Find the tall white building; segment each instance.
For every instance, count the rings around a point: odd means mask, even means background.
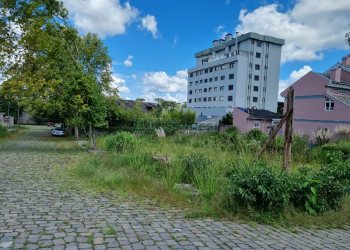
[[[188,107],[195,111],[196,115],[213,116],[222,116],[229,112],[235,107],[265,109],[273,112],[277,111],[279,75],[280,68],[281,50],[284,40],[269,36],[266,36],[255,33],[247,33],[234,38],[230,34],[226,35],[225,39],[214,40],[212,48],[201,51],[195,54],[197,62],[197,66],[188,70],[188,86],[187,99]]]

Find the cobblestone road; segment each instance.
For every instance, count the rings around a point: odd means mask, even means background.
[[[252,227],[247,225],[231,222],[208,220],[197,220],[185,219],[180,211],[167,211],[146,202],[132,201],[117,202],[112,198],[101,195],[95,196],[74,191],[68,191],[60,190],[60,186],[57,182],[46,178],[44,173],[54,166],[65,164],[77,149],[72,143],[68,144],[59,138],[51,138],[48,134],[48,129],[41,127],[32,127],[16,140],[0,144],[0,249],[157,249],[350,249],[350,229],[308,230],[301,230],[295,233],[284,231],[267,226],[260,226]]]

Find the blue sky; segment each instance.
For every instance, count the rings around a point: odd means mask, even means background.
[[[280,79],[280,90],[285,88],[310,70],[321,72],[340,60],[342,56],[350,52],[345,43],[344,35],[350,28],[350,5],[349,0],[286,0],[282,1],[258,0],[134,0],[127,1],[108,0],[63,0],[70,13],[70,21],[82,34],[89,32],[98,33],[108,47],[113,63],[114,86],[119,88],[121,97],[131,99],[142,97],[150,101],[157,97],[183,102],[186,98],[186,69],[190,68],[195,66],[194,53],[210,47],[212,40],[220,38],[228,32],[234,34],[236,30],[244,34],[251,31],[274,36],[285,39],[286,43],[282,50],[282,57]]]

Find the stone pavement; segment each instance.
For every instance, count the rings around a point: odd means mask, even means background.
[[[161,209],[150,202],[142,202],[131,198],[126,201],[121,202],[116,199],[102,195],[93,195],[71,190],[61,190],[58,182],[45,178],[45,172],[54,166],[66,164],[74,153],[76,149],[59,138],[49,138],[47,128],[39,127],[26,130],[25,134],[10,142],[0,143],[0,249],[350,249],[350,228],[345,229],[311,230],[303,229],[293,233],[267,226],[259,225],[255,227],[227,221],[218,221],[207,219],[185,219],[181,211]]]

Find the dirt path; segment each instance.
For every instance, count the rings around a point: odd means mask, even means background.
[[[350,249],[350,229],[314,230],[301,230],[295,234],[266,226],[251,227],[247,225],[230,222],[207,220],[195,220],[185,219],[182,213],[167,211],[149,204],[145,204],[137,201],[118,202],[102,195],[93,196],[75,191],[61,190],[59,182],[48,178],[48,172],[51,168],[64,165],[80,151],[75,143],[62,138],[54,138],[49,135],[49,129],[45,127],[30,127],[14,140],[4,143],[0,143],[0,249],[157,249]]]

